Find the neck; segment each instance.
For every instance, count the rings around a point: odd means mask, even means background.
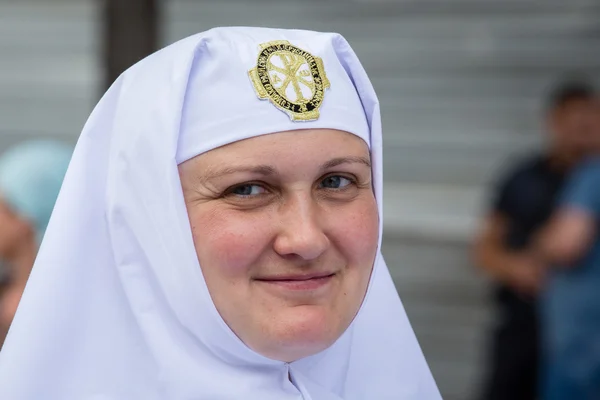
[[[562,171],[566,171],[570,169],[581,158],[579,154],[576,154],[572,152],[566,152],[563,150],[551,150],[549,154],[549,160],[550,164],[554,169]]]

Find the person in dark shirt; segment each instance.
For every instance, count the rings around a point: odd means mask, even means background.
[[[557,196],[570,169],[585,153],[585,142],[589,128],[590,109],[594,106],[595,93],[592,87],[586,83],[563,83],[557,87],[551,95],[547,113],[547,122],[549,137],[547,149],[541,154],[530,155],[509,171],[495,190],[495,197],[475,242],[474,249],[475,261],[494,281],[494,298],[499,318],[492,334],[488,369],[481,400],[532,400],[537,399],[539,354],[538,318],[536,311],[536,298],[543,281],[545,266],[540,264],[532,242],[539,229],[546,223],[552,213]]]

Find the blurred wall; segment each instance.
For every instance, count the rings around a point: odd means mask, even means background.
[[[446,400],[467,400],[477,383],[481,367],[484,330],[492,319],[486,303],[486,285],[469,264],[467,247],[491,177],[509,156],[541,144],[540,100],[549,84],[564,71],[583,71],[600,78],[600,0],[353,0],[218,0],[165,0],[162,30],[163,44],[218,25],[262,25],[336,31],[345,35],[361,58],[380,96],[385,132],[385,219],[386,237],[383,250],[421,344]],[[74,141],[100,93],[98,4],[91,0],[0,0],[0,150],[19,139],[49,135]]]
[[[48,136],[62,138],[68,141],[75,141],[98,96],[98,90],[101,77],[96,53],[100,50],[97,33],[96,8],[92,0],[0,0],[0,150],[19,140]]]

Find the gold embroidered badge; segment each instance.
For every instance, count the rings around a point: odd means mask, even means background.
[[[325,72],[322,59],[311,54],[291,44],[287,41],[272,41],[261,45],[256,67],[249,71],[249,75],[259,98],[265,100],[269,100],[278,108],[288,114],[292,121],[311,121],[319,118],[319,109],[323,102],[325,90],[331,86]]]

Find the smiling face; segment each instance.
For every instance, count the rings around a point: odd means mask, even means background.
[[[265,135],[237,142],[202,154],[180,165],[181,181],[197,254],[207,286],[215,306],[226,323],[246,345],[264,356],[281,361],[293,361],[322,351],[340,337],[356,315],[365,295],[377,250],[378,238],[378,210],[372,187],[369,149],[362,139],[348,133],[334,130],[314,129]]]

